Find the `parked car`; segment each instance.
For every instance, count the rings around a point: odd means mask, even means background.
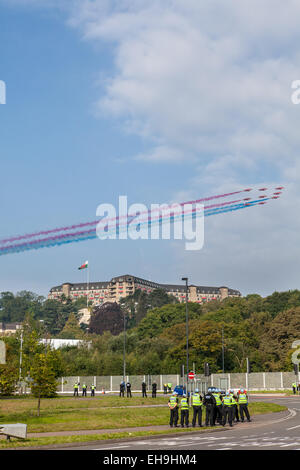
[[[174,389],[174,393],[175,392],[179,395],[184,395],[182,394],[186,393],[186,387],[185,387],[182,385],[176,385]]]

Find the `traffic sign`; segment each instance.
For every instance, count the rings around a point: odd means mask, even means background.
[[[193,380],[195,376],[194,372],[190,371],[192,372],[189,372],[188,377],[189,379]]]

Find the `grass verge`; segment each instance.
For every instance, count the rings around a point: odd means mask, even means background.
[[[107,397],[97,401],[92,399],[92,404],[84,400],[72,399],[62,399],[42,400],[42,409],[40,418],[36,416],[36,400],[19,400],[9,399],[0,401],[0,423],[14,423],[21,422],[27,424],[27,433],[37,433],[67,431],[104,430],[114,430],[118,428],[116,432],[104,432],[100,434],[52,436],[31,437],[23,441],[13,439],[9,442],[4,439],[0,439],[0,449],[57,445],[65,443],[73,443],[144,436],[166,433],[167,430],[126,432],[125,428],[166,425],[169,421],[169,410],[167,406],[161,407],[153,407],[153,404],[162,404],[150,398],[146,399],[138,398],[112,400],[116,397]],[[261,402],[250,402],[249,407],[250,415],[254,415],[278,412],[286,410],[286,407],[277,404]],[[193,428],[185,429],[168,429],[167,433],[185,432],[195,431]],[[161,400],[166,405],[166,397]]]

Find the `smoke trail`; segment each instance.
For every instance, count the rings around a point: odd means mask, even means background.
[[[33,233],[22,235],[15,236],[7,238],[0,240],[0,245],[17,241],[24,239],[27,239],[44,235],[49,235],[53,233],[69,231],[70,230],[91,226],[96,226],[99,221],[95,221],[87,222],[53,229],[45,230]],[[245,189],[233,192],[221,194],[199,199],[194,201],[190,201],[178,204],[183,207],[186,204],[194,204],[213,200],[231,196],[233,195],[251,191],[251,188]],[[123,219],[118,217],[117,217],[117,220]],[[230,204],[226,202],[222,204]]]
[[[17,253],[25,251],[47,247],[58,246],[69,243],[75,243],[80,241],[84,241],[97,238],[96,229],[92,229],[88,230],[83,230],[79,232],[57,235],[52,237],[48,237],[44,239],[29,241],[25,243],[8,245],[6,246],[0,247],[0,256],[7,254]],[[234,203],[229,206],[221,205],[217,207],[211,207],[204,210],[204,215],[205,217],[218,214],[231,212],[255,206],[259,204],[265,203],[271,198],[265,198],[243,203]],[[141,223],[141,222],[132,225],[136,227],[140,227],[147,224],[148,227],[152,225],[172,222],[184,216],[182,214],[176,217],[167,217],[154,220],[156,221],[147,220]],[[185,217],[190,217],[195,218],[197,214],[196,209],[193,209],[187,216],[185,213]],[[127,230],[127,227],[122,226],[122,230]]]

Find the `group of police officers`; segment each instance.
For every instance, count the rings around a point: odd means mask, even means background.
[[[248,406],[248,396],[246,390],[241,389],[235,394],[233,390],[229,390],[224,396],[219,392],[208,391],[202,398],[197,388],[191,395],[191,401],[190,403],[185,393],[180,400],[177,392],[173,392],[169,399],[168,405],[170,409],[170,427],[178,427],[179,413],[180,409],[180,423],[181,427],[189,427],[189,418],[190,404],[193,411],[192,426],[197,426],[202,427],[202,411],[204,406],[206,411],[205,418],[205,426],[215,426],[216,422],[224,427],[228,421],[230,427],[232,427],[234,421],[240,422],[244,422],[246,416],[247,422],[251,422]],[[125,387],[125,383],[121,381],[120,388],[120,396],[124,396]],[[79,384],[77,381],[74,385],[74,396],[78,396]],[[127,392],[127,396],[132,396],[131,391],[131,384],[127,382],[126,386]],[[152,397],[156,398],[156,391],[157,385],[155,382],[152,387]],[[142,382],[142,395],[147,397],[146,390],[146,383]],[[87,388],[86,384],[82,384],[82,396],[86,396]],[[91,396],[95,396],[95,386],[91,384]]]
[[[202,410],[204,405],[206,411],[205,422],[205,426],[215,426],[216,422],[223,426],[228,422],[232,428],[234,420],[238,422],[244,422],[245,416],[248,422],[251,422],[248,406],[248,396],[246,391],[242,389],[235,394],[233,390],[229,390],[224,396],[219,392],[208,392],[202,397],[197,388],[191,395],[191,404],[193,411],[192,426],[195,427],[197,423],[202,428]],[[179,415],[180,408],[180,423],[181,427],[189,427],[189,414],[190,404],[185,393],[180,400],[176,391],[170,397],[168,404],[170,411],[170,427],[178,427]]]

